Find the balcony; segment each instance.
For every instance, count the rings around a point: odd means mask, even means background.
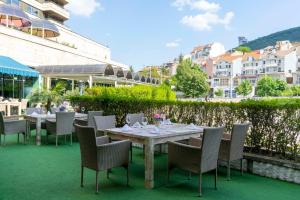
[[[46,15],[49,17],[61,20],[62,21],[68,20],[70,16],[69,12],[67,11],[61,6],[53,2],[48,1],[48,2],[43,3],[43,9]]]

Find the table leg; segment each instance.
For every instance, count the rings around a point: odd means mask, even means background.
[[[149,189],[152,189],[154,186],[154,147],[153,143],[150,138],[150,140],[145,144],[145,187]]]
[[[22,115],[22,111],[21,102],[18,106],[18,114],[19,116]]]
[[[11,116],[11,107],[9,103],[7,106],[7,116]]]
[[[36,121],[36,145],[39,146],[41,145],[41,119],[38,118]]]

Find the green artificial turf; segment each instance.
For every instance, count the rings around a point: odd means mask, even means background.
[[[121,168],[113,169],[110,179],[106,179],[105,171],[101,173],[100,182],[100,190],[99,194],[95,194],[95,172],[90,170],[85,169],[84,188],[80,188],[80,158],[79,145],[75,142],[72,146],[61,143],[57,149],[53,144],[36,147],[32,139],[30,144],[25,145],[16,143],[16,136],[8,136],[6,147],[0,147],[0,200],[8,200],[63,199],[70,199],[74,200],[78,199],[87,200],[91,199],[112,200],[117,199],[166,200],[199,199],[197,191],[197,176],[193,176],[192,180],[188,180],[185,172],[175,170],[171,177],[171,181],[168,186],[166,177],[167,155],[155,155],[155,188],[150,190],[144,188],[144,166],[142,152],[140,149],[134,149],[134,161],[130,168],[130,187],[126,187],[126,174],[125,170]],[[202,199],[221,200],[225,199],[242,200],[295,200],[300,200],[300,185],[280,181],[248,174],[241,176],[238,171],[232,171],[232,181],[226,181],[225,169],[220,168],[218,179],[218,190],[214,190],[213,174],[205,174],[203,178],[203,195]]]

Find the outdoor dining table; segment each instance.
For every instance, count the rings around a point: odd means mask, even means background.
[[[54,114],[34,114],[30,115],[25,115],[24,118],[25,119],[28,121],[33,122],[36,124],[36,145],[39,146],[41,145],[41,126],[42,122],[43,122],[48,119],[55,119],[56,117],[56,115]],[[87,114],[79,113],[75,113],[75,119],[87,119]]]
[[[178,141],[188,139],[191,137],[200,137],[203,132],[203,128],[198,126],[191,127],[185,124],[174,124],[170,125],[160,125],[158,128],[158,132],[154,125],[142,126],[138,128],[131,128],[127,129],[123,128],[117,128],[109,129],[105,130],[106,135],[107,135],[113,139],[119,140],[123,140],[127,139],[135,143],[143,144],[145,147],[145,162],[144,160],[145,168],[145,181],[144,183],[146,188],[150,189],[154,187],[154,154],[155,148],[154,150],[155,145],[160,144],[164,144],[170,141]]]
[[[18,115],[21,115],[22,111],[21,108],[22,110],[22,103],[17,101],[13,102],[7,101],[4,101],[0,102],[0,107],[1,107],[0,111],[4,111],[6,114],[6,116],[11,116],[11,107],[18,107]]]

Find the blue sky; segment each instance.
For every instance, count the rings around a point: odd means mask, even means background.
[[[214,41],[223,43],[227,49],[237,46],[237,37],[242,35],[251,40],[261,36],[292,27],[300,26],[300,18],[296,16],[299,14],[300,0],[294,0],[208,0],[72,0],[68,8],[71,13],[71,18],[67,23],[73,30],[98,42],[110,46],[112,53],[112,59],[133,66],[136,70],[141,68],[145,65],[159,65],[178,56],[181,53],[185,54],[190,52],[194,46],[201,44],[206,44]]]

